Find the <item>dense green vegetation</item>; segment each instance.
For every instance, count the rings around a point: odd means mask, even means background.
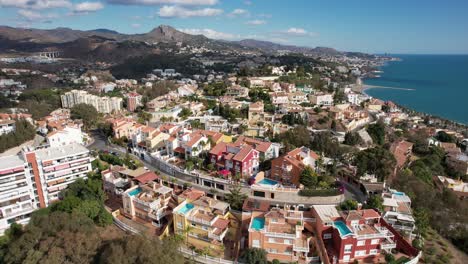
[[[37,89],[33,90],[27,90],[20,95],[18,99],[20,102],[17,106],[21,108],[26,108],[31,115],[32,113],[33,119],[39,119],[46,116],[51,112],[56,109],[61,107],[61,102],[60,95],[66,91],[55,89]]]
[[[231,209],[239,211],[243,210],[242,209],[243,203],[247,196],[241,192],[241,188],[238,186],[233,186],[225,196],[226,201],[230,204]]]
[[[247,248],[247,249],[243,251],[243,253],[241,257],[243,261],[244,262],[248,264],[266,264],[268,263],[267,258],[267,253],[264,249],[258,248]]]
[[[99,152],[99,159],[110,164],[115,165],[124,166],[124,165],[131,169],[135,169],[139,167],[142,167],[143,165],[141,162],[137,160],[132,158],[128,153],[122,158],[116,155],[111,154],[103,152]]]
[[[347,145],[354,146],[360,144],[362,141],[358,133],[354,132],[347,132],[345,135],[344,141],[343,143]]]
[[[388,150],[381,147],[376,147],[374,148],[369,148],[362,151],[358,152],[354,159],[354,163],[357,167],[357,175],[362,176],[366,173],[372,175],[374,174],[381,182],[391,176],[396,165],[396,161],[394,157]]]
[[[300,114],[290,113],[283,115],[282,119],[282,123],[287,124],[291,126],[296,125],[306,125],[306,121],[302,118]]]
[[[10,100],[10,98],[6,97],[2,94],[0,94],[0,109],[7,108],[15,107],[17,105],[15,101]]]
[[[143,57],[133,57],[126,60],[122,63],[112,67],[111,72],[114,77],[118,79],[139,79],[145,77],[154,69],[174,69],[179,73],[188,75],[199,74],[201,71],[201,64],[191,59],[191,56],[185,55],[161,54],[154,54],[152,55],[147,55]]]
[[[374,124],[370,124],[367,128],[367,131],[373,140],[373,142],[377,144],[382,145],[385,143],[385,125],[383,122],[379,121],[378,122]]]
[[[0,135],[0,153],[6,151],[6,150],[22,144],[27,141],[34,139],[36,133],[35,129],[33,125],[27,121],[22,119],[15,122],[16,127],[15,131],[7,134]]]
[[[203,88],[204,94],[208,96],[222,96],[226,93],[227,85],[225,82],[215,82],[213,83],[209,83],[204,85]]]
[[[82,103],[81,104],[77,104],[72,107],[71,110],[71,118],[74,119],[80,119],[83,121],[84,129],[88,130],[95,127],[97,124],[99,116],[99,114],[94,106],[88,104]]]

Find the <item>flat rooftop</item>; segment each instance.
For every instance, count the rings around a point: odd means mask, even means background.
[[[14,168],[19,167],[23,167],[25,161],[18,156],[19,155],[11,155],[13,156],[8,156],[0,157],[0,170]]]
[[[46,148],[35,151],[37,157],[41,160],[52,160],[70,156],[85,153],[90,151],[85,147],[77,143],[73,143],[71,144],[54,148]]]

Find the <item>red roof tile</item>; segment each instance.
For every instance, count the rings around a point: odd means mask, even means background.
[[[147,172],[135,178],[134,179],[139,182],[143,184],[145,184],[151,181],[153,181],[160,178],[160,177],[153,172]]]

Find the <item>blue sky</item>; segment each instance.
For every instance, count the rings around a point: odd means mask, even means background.
[[[46,28],[67,27],[86,30],[100,28],[112,29],[124,33],[144,33],[161,24],[166,24],[189,33],[204,34],[212,38],[234,40],[250,38],[303,46],[325,46],[347,51],[359,51],[373,53],[445,53],[468,54],[468,1],[456,0],[439,1],[431,0],[376,0],[342,1],[332,0],[166,0],[0,0],[0,24],[21,27]]]

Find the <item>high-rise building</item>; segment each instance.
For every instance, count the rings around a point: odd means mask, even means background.
[[[137,107],[142,105],[141,100],[142,100],[142,96],[140,94],[133,92],[127,94],[127,110],[131,112],[135,111]]]
[[[95,95],[89,94],[85,91],[77,90],[73,90],[62,95],[61,96],[61,100],[63,108],[72,108],[74,105],[82,103],[88,104],[94,106],[99,113],[109,113],[121,111],[122,102],[122,98],[114,97],[100,97]]]
[[[27,149],[18,155],[7,156],[0,158],[0,235],[14,222],[22,224],[26,224],[29,220],[30,215],[32,211],[38,208],[43,208],[58,200],[60,191],[66,188],[77,179],[87,177],[87,173],[91,171],[91,160],[88,149],[78,143],[73,143],[68,145],[59,147],[51,147],[35,149]]]

